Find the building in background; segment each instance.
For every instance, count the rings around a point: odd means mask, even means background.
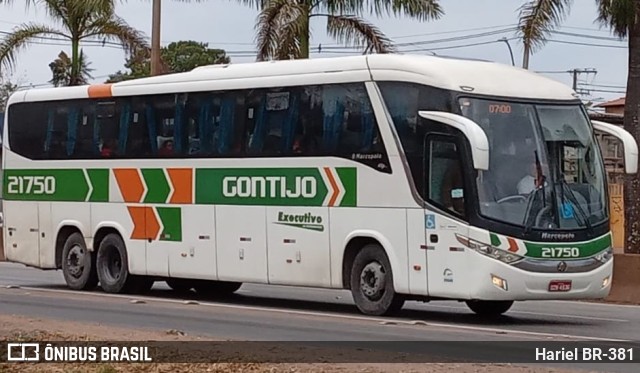
[[[602,152],[608,179],[610,184],[622,183],[622,178],[624,174],[624,165],[622,144],[615,138],[609,135],[596,132],[596,136],[599,142]],[[625,96],[617,99],[602,103],[594,106],[599,111],[590,111],[589,115],[592,120],[597,120],[613,124],[622,126],[625,101]]]

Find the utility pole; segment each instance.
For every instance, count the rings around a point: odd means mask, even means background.
[[[505,37],[502,38],[497,41],[501,41],[506,43],[508,47],[511,59],[512,65],[513,66],[515,66],[515,62],[513,52],[508,39]]]
[[[160,30],[161,26],[161,0],[153,0],[152,30],[151,51],[151,76],[160,75],[160,40],[161,34]]]
[[[571,75],[572,73],[573,81],[572,87],[575,92],[579,94],[586,94],[590,93],[586,90],[578,88],[578,78],[580,74],[597,74],[597,70],[593,68],[584,68],[580,69],[578,68],[574,68],[574,69],[568,71]]]

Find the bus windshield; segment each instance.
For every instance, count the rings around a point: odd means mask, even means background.
[[[515,103],[473,98],[461,98],[460,104],[463,115],[473,120],[483,128],[488,137],[490,149],[490,162],[488,170],[479,172],[476,182],[479,197],[480,213],[487,218],[532,229],[591,229],[592,225],[601,223],[607,219],[604,171],[597,144],[586,115],[579,104],[561,105]]]

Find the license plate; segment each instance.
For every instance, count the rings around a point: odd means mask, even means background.
[[[572,285],[572,281],[570,280],[552,280],[554,281],[550,281],[549,286],[548,288],[549,292],[566,292],[571,290]]]

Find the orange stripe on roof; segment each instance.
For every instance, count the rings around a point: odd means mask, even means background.
[[[88,88],[88,94],[90,98],[106,98],[111,97],[113,96],[112,91],[112,84],[93,84],[95,85],[90,85]]]
[[[193,186],[192,169],[185,168],[183,169],[167,169],[168,174],[172,185],[173,185],[174,191],[170,199],[169,203],[174,204],[192,204],[192,194]]]

